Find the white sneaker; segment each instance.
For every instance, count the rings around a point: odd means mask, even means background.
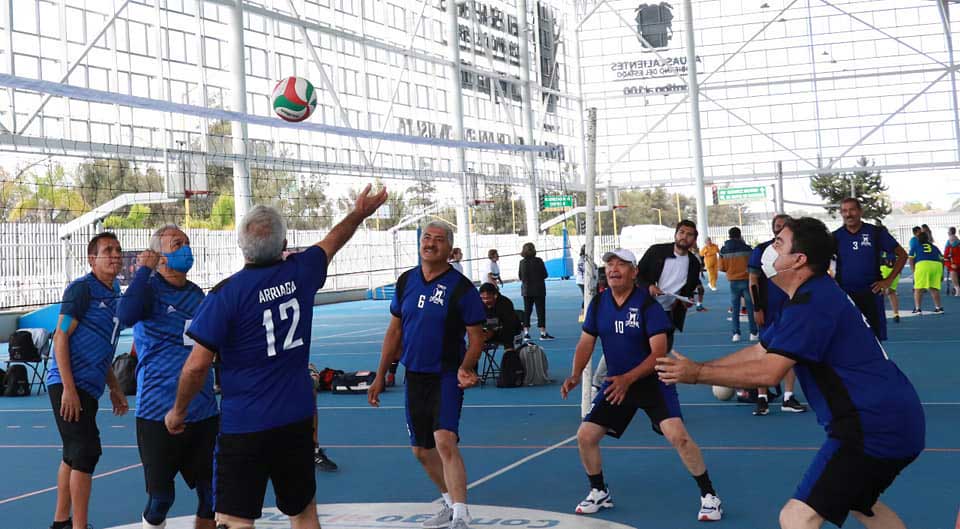
[[[722,503],[718,497],[708,493],[707,495],[701,498],[701,507],[698,514],[698,521],[717,521],[721,520],[723,512],[721,505]]]
[[[592,514],[597,512],[602,508],[612,508],[614,505],[609,490],[603,491],[593,488],[584,500],[579,503],[575,511],[578,514]]]
[[[422,522],[421,526],[425,529],[439,529],[451,526],[453,514],[453,508],[445,503],[443,503],[439,512],[434,516]]]
[[[749,340],[753,342],[755,342],[759,340],[759,338],[758,334],[751,333],[749,337]]]
[[[731,342],[740,342],[741,340],[741,336],[738,332],[737,334],[733,334]]]
[[[713,291],[717,291],[717,288],[713,286],[709,286],[710,290]]]
[[[450,525],[450,529],[470,529],[468,523],[465,519],[461,518],[453,519]]]

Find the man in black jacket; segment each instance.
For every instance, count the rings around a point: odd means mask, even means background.
[[[655,297],[667,313],[670,320],[676,330],[682,331],[687,310],[693,304],[691,299],[697,288],[702,284],[700,278],[700,261],[690,254],[690,249],[695,245],[698,234],[695,223],[689,220],[683,220],[676,225],[674,243],[655,244],[647,249],[639,264],[638,284],[647,288],[651,296]],[[668,351],[672,348],[674,331],[669,331],[668,336]]]
[[[515,343],[521,332],[521,321],[511,300],[500,294],[496,286],[490,283],[485,283],[479,287],[479,293],[486,310],[487,320],[484,329],[486,343],[497,343],[503,345],[505,351],[515,350]]]

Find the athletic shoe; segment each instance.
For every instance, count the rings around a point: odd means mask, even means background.
[[[434,516],[422,522],[421,527],[428,529],[437,529],[449,527],[452,524],[453,508],[444,502],[441,507],[440,511]]]
[[[315,446],[314,455],[314,461],[316,465],[321,471],[330,472],[337,472],[339,468],[337,464],[327,457],[323,449],[318,446]]]
[[[531,340],[531,335],[530,337],[529,333],[524,333],[523,336],[523,340]]]
[[[753,412],[753,416],[766,416],[769,412],[769,408],[768,399],[758,398],[755,409]]]
[[[555,337],[545,332],[540,335],[540,339],[543,340],[553,340],[556,338]]]
[[[922,315],[922,310],[917,308],[916,308],[912,310],[912,314],[918,315]]]
[[[893,318],[894,323],[898,323],[900,322],[900,318],[899,314],[895,314]]]
[[[798,401],[792,394],[790,398],[782,402],[781,406],[781,410],[786,412],[799,413],[806,412],[808,407]]]
[[[722,503],[720,499],[714,495],[709,493],[701,498],[701,507],[698,514],[698,521],[717,521],[721,520],[723,512],[721,505]]]
[[[759,338],[758,334],[754,333],[751,333],[749,337],[749,340],[753,342],[755,342],[759,340]]]
[[[467,521],[462,518],[458,518],[451,521],[450,529],[470,529],[469,524],[468,526]]]
[[[732,342],[739,342],[741,339],[741,335],[738,333],[732,335]]]
[[[703,312],[707,310],[702,304],[697,304],[696,307],[696,311],[699,312]]]
[[[717,291],[717,288],[713,286],[709,286],[710,290],[713,291]]]
[[[385,386],[387,387],[391,387],[395,385],[395,381],[396,377],[394,373],[389,373],[389,371],[386,375],[385,380]]]
[[[943,308],[942,307],[938,307],[934,309],[933,314],[943,314],[945,313]]]
[[[747,311],[745,307],[742,307],[740,313],[741,316],[745,316],[747,315]]]
[[[728,307],[727,313],[730,314],[732,314],[733,310],[732,312],[732,307]]]
[[[584,500],[579,503],[575,511],[578,514],[592,514],[597,512],[602,508],[612,508],[614,505],[609,489],[603,491],[593,488]]]

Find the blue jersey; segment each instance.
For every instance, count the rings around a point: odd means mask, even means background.
[[[879,268],[881,260],[880,253],[886,251],[892,255],[900,244],[885,230],[864,222],[856,233],[850,233],[845,227],[841,227],[833,232],[836,247],[837,267],[836,279],[842,288],[849,293],[861,292],[870,288],[873,283],[882,279]]]
[[[137,417],[155,421],[162,421],[166,413],[173,407],[181,371],[192,349],[193,341],[185,334],[204,296],[203,291],[191,281],[182,287],[174,286],[147,267],[140,267],[119,303],[117,311],[122,325],[134,327],[134,341],[137,353]],[[214,394],[212,377],[208,376],[201,391],[188,407],[186,423],[198,422],[218,414],[218,409]]]
[[[910,257],[914,258],[914,262],[932,261],[937,262],[943,262],[943,255],[936,245],[929,243],[920,243],[918,242],[915,248],[911,249]]]
[[[398,280],[396,293],[390,305],[391,314],[401,319],[402,329],[402,353],[401,362],[408,371],[427,373],[439,373],[457,370],[464,358],[466,349],[464,337],[467,327],[483,323],[486,319],[486,311],[478,292],[470,280],[452,268],[430,281],[426,281],[419,266],[403,273]]]
[[[764,273],[762,267],[762,255],[767,247],[775,241],[771,240],[758,244],[752,253],[748,265],[749,271],[754,274],[758,274],[759,278],[758,282],[760,298],[763,304],[764,312],[764,324],[761,329],[769,327],[779,316],[782,310],[783,305],[788,299],[786,293],[772,282]]]
[[[588,307],[583,326],[583,331],[600,339],[609,375],[614,376],[626,373],[638,366],[651,354],[649,338],[658,334],[669,332],[672,328],[666,313],[655,299],[651,298],[646,288],[635,288],[621,307],[617,305],[612,293],[612,289],[608,289],[593,299]]]
[[[117,301],[120,295],[119,282],[115,280],[110,288],[98,280],[91,272],[69,284],[63,295],[60,311],[61,315],[68,316],[79,323],[69,338],[70,365],[75,385],[96,399],[100,398],[104,392],[107,374],[114,356],[121,324],[116,316]],[[47,376],[46,385],[63,383],[55,355]]]
[[[761,335],[761,344],[770,352],[796,360],[795,371],[804,393],[829,437],[862,446],[867,454],[879,458],[902,458],[916,456],[924,447],[925,425],[924,414],[918,395],[909,380],[889,358],[860,311],[849,297],[827,275],[808,280],[785,305],[780,319]]]
[[[313,388],[308,369],[314,298],[317,291],[325,282],[328,262],[324,249],[314,246],[300,253],[290,255],[286,260],[267,265],[247,264],[244,268],[213,288],[201,304],[186,334],[193,340],[218,354],[221,372],[221,432],[230,434],[264,431],[311,418],[315,411]]]

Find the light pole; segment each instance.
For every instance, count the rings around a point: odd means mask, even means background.
[[[662,209],[658,208],[650,208],[656,210],[658,214],[658,224],[663,225],[662,222]]]

